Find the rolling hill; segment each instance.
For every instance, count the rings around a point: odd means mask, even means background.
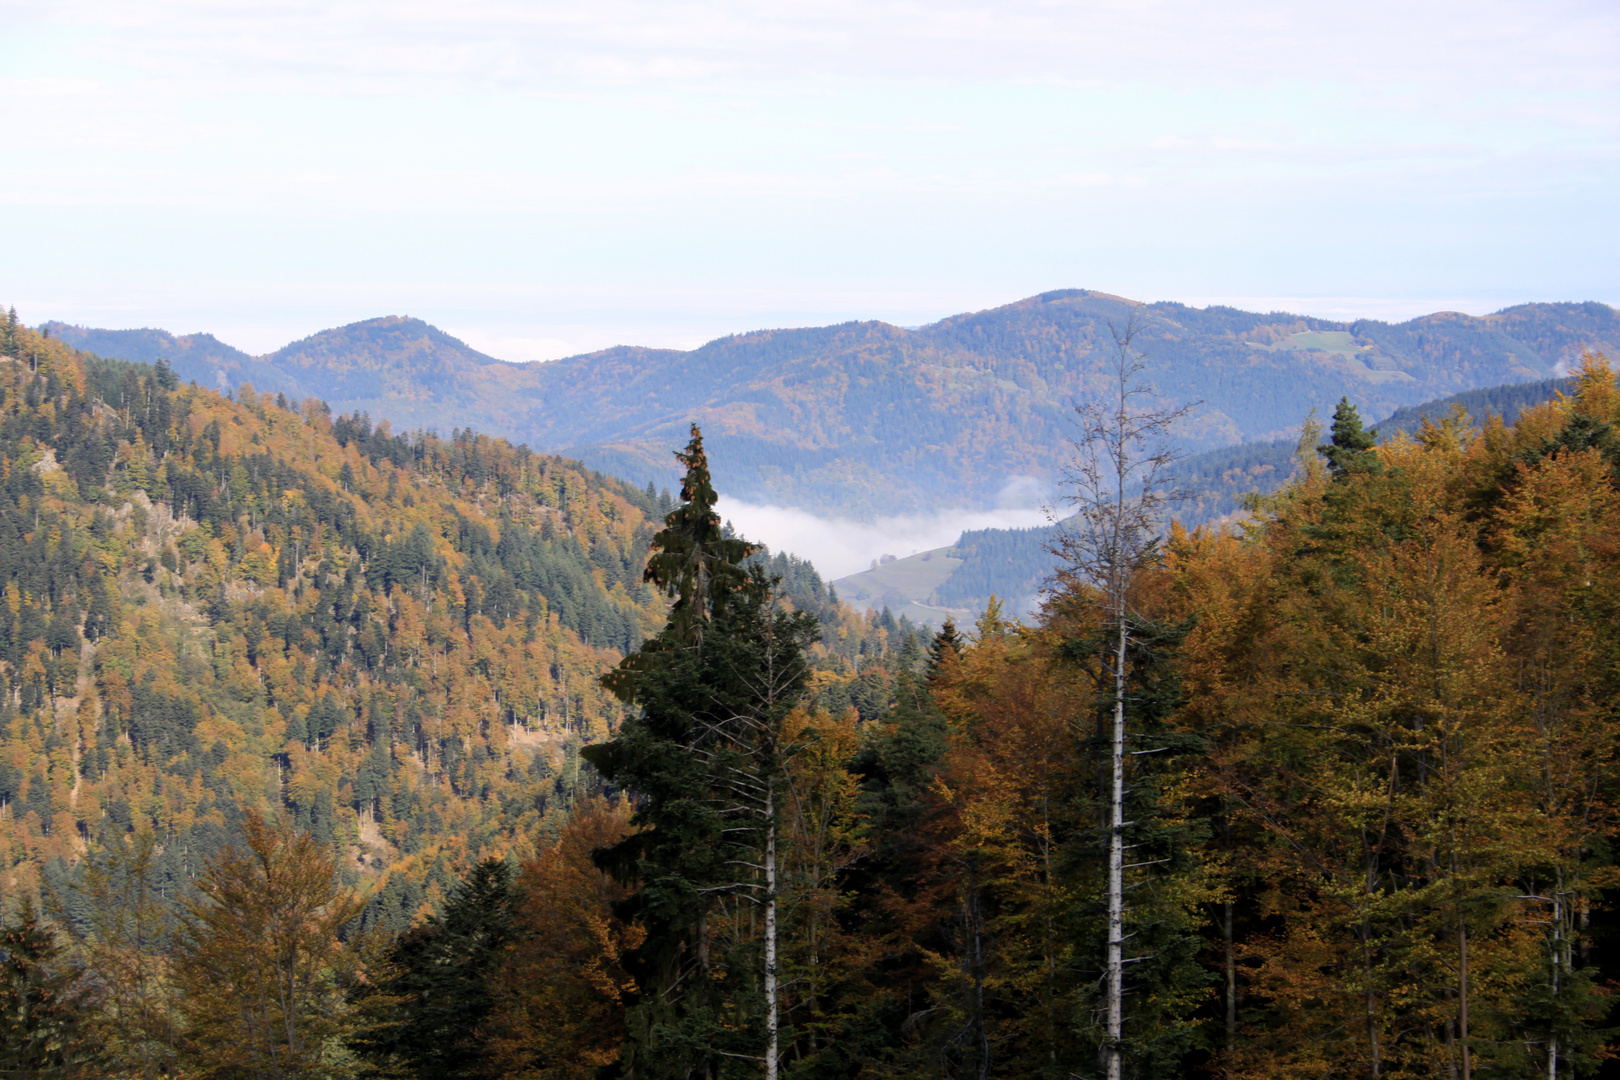
[[[1402,323],[1340,323],[1292,315],[1136,302],[1094,291],[1062,290],[910,330],[877,322],[739,334],[687,351],[621,347],[547,363],[501,364],[418,320],[390,316],[326,331],[259,358],[247,357],[203,334],[171,339],[161,331],[104,331],[48,323],[46,330],[71,345],[105,356],[150,360],[163,353],[181,376],[214,387],[247,381],[268,392],[323,398],[342,411],[363,410],[400,428],[477,428],[641,482],[671,480],[668,447],[680,444],[688,421],[702,422],[715,466],[734,497],[847,516],[870,516],[951,506],[989,507],[1015,490],[1040,490],[1055,478],[1073,404],[1100,389],[1115,330],[1133,321],[1149,375],[1167,399],[1203,402],[1181,434],[1195,452],[1284,437],[1312,407],[1325,411],[1343,394],[1372,416],[1468,389],[1554,377],[1588,348],[1620,352],[1620,315],[1603,303],[1529,304],[1480,318],[1445,312]]]

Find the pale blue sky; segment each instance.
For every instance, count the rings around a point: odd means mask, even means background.
[[[1620,300],[1615,250],[1620,231],[1620,5],[1610,3],[995,3],[543,2],[235,3],[176,0],[0,0],[0,220],[0,297],[28,319],[208,331],[257,353],[326,327],[379,314],[414,313],[505,359],[540,359],[618,343],[689,346],[730,331],[876,317],[911,325],[1061,287],[1094,287],[1131,296],[1393,318],[1447,307],[1480,313],[1526,299]]]

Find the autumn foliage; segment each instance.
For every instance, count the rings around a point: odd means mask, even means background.
[[[6,1061],[67,1076],[756,1077],[772,1030],[783,1077],[1060,1077],[1093,1075],[1100,1057],[1108,782],[1099,770],[1113,689],[1093,597],[1071,582],[1029,627],[990,611],[923,641],[893,621],[814,607],[763,569],[731,575],[746,545],[648,494],[471,434],[409,438],[307,407],[165,385],[160,371],[104,366],[12,327],[19,359],[0,364],[0,549],[7,575],[0,612],[0,790],[5,851]],[[1345,404],[1322,454],[1308,437],[1294,482],[1226,529],[1170,530],[1129,583],[1127,989],[1120,1053],[1128,1077],[1562,1077],[1598,1075],[1610,1057],[1620,750],[1620,390],[1603,360],[1588,357],[1571,393],[1506,424],[1454,414],[1380,444]],[[667,598],[641,578],[657,522],[702,529],[701,546],[664,548],[738,598],[662,629]],[[616,699],[597,679],[649,640],[628,696]],[[774,626],[783,628],[792,678],[764,681]]]

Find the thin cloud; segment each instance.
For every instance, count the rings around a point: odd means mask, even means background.
[[[1171,3],[915,2],[668,2],[526,3],[474,0],[455,5],[375,0],[220,4],[212,0],[72,0],[57,5],[20,5],[23,18],[94,29],[83,46],[86,54],[160,77],[396,89],[495,87],[518,91],[573,81],[724,83],[831,77],[937,79],[1097,80],[1186,84],[1213,80],[1249,84],[1297,79],[1373,85],[1391,82],[1458,87],[1613,87],[1620,22],[1611,4],[1498,2],[1365,3],[1349,18],[1343,9],[1283,0],[1217,5],[1188,0]]]

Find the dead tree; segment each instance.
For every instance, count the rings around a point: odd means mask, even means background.
[[[1172,429],[1194,406],[1166,407],[1143,377],[1145,358],[1133,345],[1136,329],[1134,318],[1122,330],[1114,329],[1106,393],[1076,408],[1078,428],[1072,462],[1065,468],[1065,502],[1075,510],[1062,531],[1057,550],[1066,564],[1059,577],[1096,612],[1110,644],[1101,661],[1111,700],[1112,719],[1107,734],[1107,766],[1100,783],[1107,798],[1104,825],[1108,840],[1106,959],[1103,1012],[1105,1032],[1099,1063],[1106,1080],[1121,1080],[1125,984],[1125,856],[1129,823],[1125,818],[1127,787],[1127,656],[1138,620],[1130,604],[1130,588],[1135,575],[1155,556],[1166,512],[1181,495],[1170,486],[1172,468],[1182,455],[1174,446]]]

